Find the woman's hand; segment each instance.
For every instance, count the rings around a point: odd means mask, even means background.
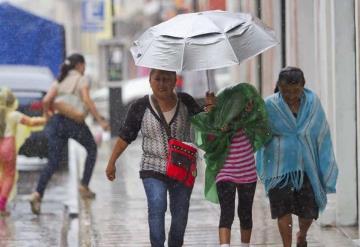
[[[116,170],[116,161],[118,158],[126,148],[128,145],[128,143],[123,140],[123,139],[119,137],[112,151],[112,153],[108,162],[108,163],[107,167],[105,171],[107,178],[111,181],[113,181],[116,177],[115,178]]]
[[[108,131],[110,130],[110,126],[108,122],[102,117],[100,121],[99,122],[100,125],[104,131]]]
[[[108,180],[112,181],[115,180],[116,176],[115,177],[116,171],[116,167],[114,163],[110,163],[110,161],[108,164],[105,173],[106,171],[106,175],[108,179]]]
[[[206,92],[205,103],[204,111],[205,110],[207,112],[211,111],[214,107],[216,103],[216,98],[213,92]]]

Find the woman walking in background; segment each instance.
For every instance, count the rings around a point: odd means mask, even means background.
[[[319,210],[324,210],[327,202],[327,193],[334,193],[338,172],[333,150],[328,123],[319,99],[311,90],[304,88],[305,80],[303,73],[298,67],[287,67],[281,70],[277,83],[276,93],[268,97],[265,101],[271,129],[273,136],[270,142],[265,145],[257,154],[257,166],[258,174],[264,185],[269,197],[272,218],[277,220],[284,247],[290,247],[292,240],[292,214],[297,215],[300,229],[297,234],[297,247],[307,247],[306,235],[313,220],[318,218]]]
[[[15,183],[17,151],[16,148],[16,132],[19,123],[28,126],[37,126],[45,124],[46,120],[44,117],[29,117],[16,110],[18,106],[18,101],[10,89],[1,86],[0,91],[0,167],[1,171],[0,180],[0,216],[6,216],[10,213],[5,209],[11,192]]]
[[[31,196],[30,202],[32,211],[35,215],[40,213],[41,200],[48,182],[59,165],[63,149],[67,144],[68,139],[71,138],[75,140],[79,143],[86,149],[87,153],[83,175],[79,189],[80,195],[84,198],[94,198],[95,194],[88,187],[96,160],[97,152],[97,147],[91,132],[84,120],[84,118],[89,111],[105,131],[109,129],[109,125],[98,112],[93,101],[89,95],[89,84],[87,79],[84,75],[85,67],[85,60],[83,56],[79,54],[72,54],[63,63],[59,77],[45,96],[43,100],[44,113],[51,117],[44,131],[48,137],[48,164],[41,173],[36,190]]]

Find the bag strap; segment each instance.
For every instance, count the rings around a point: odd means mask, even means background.
[[[167,123],[165,118],[161,110],[157,100],[152,94],[151,97],[151,98],[154,104],[154,106],[159,115],[160,119],[160,123],[162,124],[165,129],[166,133],[168,137],[169,140],[171,137],[171,130],[169,124]]]

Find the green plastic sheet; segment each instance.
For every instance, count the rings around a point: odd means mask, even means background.
[[[204,159],[206,163],[205,180],[205,198],[211,202],[218,203],[218,199],[215,180],[216,176],[222,167],[225,161],[231,141],[233,135],[241,128],[242,128],[252,144],[254,152],[260,148],[266,142],[272,138],[268,124],[264,101],[257,91],[255,87],[247,83],[239,83],[228,87],[219,92],[216,97],[216,106],[209,112],[203,112],[192,117],[192,122],[195,132],[195,144],[201,149],[205,151]],[[252,104],[251,110],[245,111],[247,104]],[[223,127],[227,127],[225,132]]]

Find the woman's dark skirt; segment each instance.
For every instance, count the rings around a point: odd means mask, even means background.
[[[310,182],[307,175],[304,173],[304,179],[303,184],[300,190],[296,191],[292,185],[287,185],[283,187],[279,186],[269,190],[269,194],[268,192],[270,202],[271,214],[273,219],[276,219],[288,214],[294,214],[302,218],[307,219],[317,219],[319,214],[319,209],[317,205],[315,200],[315,196]]]

